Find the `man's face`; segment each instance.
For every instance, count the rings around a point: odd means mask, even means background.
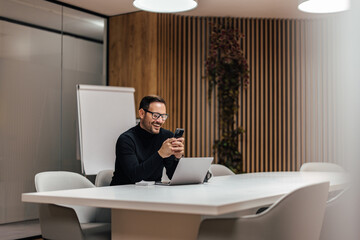
[[[160,128],[161,128],[165,121],[160,116],[158,119],[154,120],[152,114],[143,110],[144,109],[140,109],[139,111],[140,121],[140,127],[153,134],[157,134],[160,132]],[[166,114],[166,108],[165,104],[158,102],[151,102],[149,106],[148,111],[156,113],[165,114]]]

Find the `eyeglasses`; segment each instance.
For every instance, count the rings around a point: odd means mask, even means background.
[[[152,118],[155,120],[159,119],[161,117],[164,122],[168,117],[168,115],[166,114],[161,114],[156,112],[152,112],[146,109],[143,109],[144,111],[152,114]]]

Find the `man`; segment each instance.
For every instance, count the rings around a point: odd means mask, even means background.
[[[139,108],[140,123],[136,126],[121,134],[116,143],[116,158],[114,175],[112,179],[111,185],[133,184],[142,180],[149,181],[160,181],[162,176],[163,166],[166,170],[167,176],[171,179],[177,165],[178,161],[184,154],[184,138],[173,138],[173,133],[162,128],[162,126],[167,118],[165,100],[158,96],[146,96],[141,101]]]

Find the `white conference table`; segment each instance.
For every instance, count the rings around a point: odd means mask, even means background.
[[[282,196],[300,187],[310,184],[326,181],[330,181],[330,191],[343,189],[347,183],[347,177],[342,173],[310,172],[269,172],[265,173],[255,173],[234,175],[230,176],[214,177],[206,184],[170,186],[152,185],[143,186],[135,185],[128,185],[45,192],[22,194],[22,201],[26,202],[93,206],[95,207],[112,208],[112,239],[196,239],[201,220],[205,215],[219,216],[225,214],[229,214],[266,205],[273,203]]]

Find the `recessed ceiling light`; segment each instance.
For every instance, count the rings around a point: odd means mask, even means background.
[[[193,9],[197,7],[198,3],[197,4],[197,0],[134,0],[133,5],[137,8],[141,10],[153,12],[164,13],[171,13],[188,11]]]
[[[314,13],[331,13],[345,11],[350,9],[350,0],[299,0],[299,2],[298,9],[305,12]]]

